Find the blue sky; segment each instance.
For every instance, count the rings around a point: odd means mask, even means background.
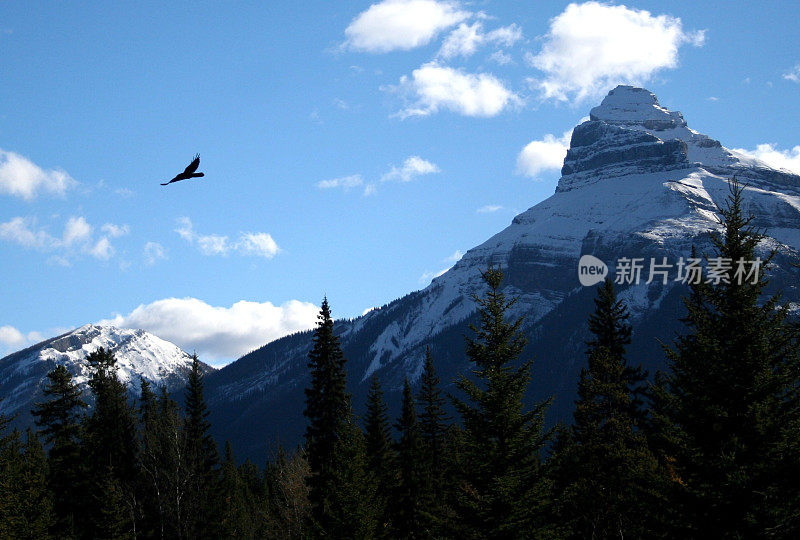
[[[513,216],[549,196],[554,190],[568,132],[617,83],[641,84],[656,93],[664,106],[682,111],[691,127],[784,168],[800,169],[800,34],[797,30],[800,8],[796,2],[655,2],[601,3],[392,0],[381,2],[263,2],[122,3],[0,2],[0,345],[2,355],[59,331],[102,320],[146,328],[219,365],[282,334],[313,325],[316,307],[327,294],[337,317],[351,317],[422,287],[466,251],[505,227]],[[205,178],[159,186],[182,169],[198,151]]]

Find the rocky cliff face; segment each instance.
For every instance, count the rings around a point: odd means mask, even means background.
[[[444,382],[468,368],[462,342],[476,309],[470,294],[483,292],[480,271],[491,265],[500,265],[506,274],[505,293],[519,298],[512,315],[525,317],[525,330],[531,342],[526,353],[535,356],[531,400],[555,395],[550,419],[566,419],[571,411],[577,374],[584,361],[583,344],[594,291],[579,284],[576,265],[582,254],[592,254],[607,263],[613,276],[619,257],[666,258],[672,261],[689,256],[692,246],[707,250],[709,231],[718,228],[716,208],[729,194],[728,180],[735,175],[748,186],[745,192],[746,208],[769,236],[761,247],[764,254],[774,248],[780,250],[772,270],[773,288],[783,290],[785,299],[798,302],[797,270],[791,263],[800,248],[800,177],[775,169],[724,148],[718,141],[689,129],[681,113],[663,108],[652,93],[639,87],[619,86],[591,111],[590,119],[575,128],[555,194],[516,217],[507,228],[465,254],[455,266],[424,288],[354,320],[336,324],[346,356],[356,412],[360,410],[369,376],[377,371],[387,388],[390,404],[396,407],[403,378],[417,379],[427,346],[431,347]],[[307,383],[306,355],[310,347],[310,333],[302,333],[273,342],[208,377],[209,393],[219,436],[231,439],[246,454],[260,459],[269,439],[294,444],[303,432],[303,389]],[[656,339],[669,342],[680,327],[682,284],[671,280],[666,285],[659,280],[620,288],[632,311],[635,336],[630,356],[652,370],[660,368],[664,358]]]

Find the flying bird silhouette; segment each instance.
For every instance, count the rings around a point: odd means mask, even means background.
[[[187,179],[199,177],[203,177],[205,173],[199,172],[200,173],[194,172],[199,168],[200,159],[199,154],[196,154],[194,160],[187,166],[183,172],[177,175],[172,179],[165,183],[161,183],[162,186],[165,186],[171,183],[176,182]]]

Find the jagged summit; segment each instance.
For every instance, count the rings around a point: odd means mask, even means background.
[[[415,381],[422,368],[426,350],[429,346],[444,385],[471,369],[464,355],[464,335],[470,335],[469,324],[476,322],[476,305],[471,296],[486,291],[480,273],[491,265],[503,267],[505,294],[517,298],[511,316],[524,316],[523,330],[531,343],[523,356],[534,359],[531,400],[554,397],[550,419],[568,419],[573,409],[576,379],[585,361],[586,319],[593,306],[594,289],[582,287],[578,279],[578,260],[587,253],[607,262],[611,276],[620,257],[675,262],[690,255],[693,246],[709,253],[709,231],[719,227],[717,209],[729,194],[729,179],[736,174],[745,184],[745,210],[768,236],[760,248],[762,257],[774,248],[780,251],[773,260],[771,287],[782,290],[785,301],[800,302],[800,270],[793,265],[800,246],[800,178],[733,153],[717,141],[690,129],[681,114],[662,106],[650,91],[632,87],[617,87],[593,110],[590,119],[575,128],[556,193],[515,217],[509,226],[466,253],[457,264],[422,290],[411,293],[361,317],[335,324],[348,362],[348,373],[355,410],[362,410],[371,373],[380,376],[390,407],[398,407],[404,378]],[[297,443],[302,435],[304,390],[308,382],[306,359],[312,335],[303,333],[277,340],[208,376],[208,396],[220,440],[231,439],[244,455],[254,457],[265,451],[267,437],[279,437],[282,443]],[[653,373],[663,367],[663,351],[658,340],[667,343],[679,332],[685,287],[676,281],[619,286],[619,296],[628,303],[635,335],[629,359]]]
[[[90,370],[85,356],[101,347],[114,352],[117,362],[117,374],[121,381],[127,384],[131,393],[136,395],[139,391],[141,377],[155,386],[164,385],[170,390],[181,388],[185,383],[191,367],[191,356],[176,345],[140,329],[126,329],[108,325],[88,324],[74,330],[47,340],[0,359],[0,395],[4,398],[0,402],[0,412],[8,415],[18,413],[25,415],[30,407],[41,395],[41,390],[46,374],[58,365],[64,365],[73,375],[76,382],[85,388],[90,376]],[[214,371],[208,366],[203,365],[205,371]]]
[[[677,111],[671,111],[661,106],[655,94],[645,89],[631,86],[621,85],[609,92],[600,105],[590,109],[590,121],[600,121],[620,125],[642,125],[648,129],[661,130],[679,127],[685,127],[686,123],[681,113]]]
[[[600,105],[591,110],[590,119],[574,128],[569,148],[562,169],[562,176],[557,187],[557,192],[567,191],[607,179],[654,172],[663,172],[682,169],[689,175],[694,170],[721,176],[738,176],[745,182],[767,189],[777,188],[797,191],[800,186],[798,177],[786,171],[776,171],[764,163],[723,147],[719,141],[690,128],[680,112],[670,110],[660,105],[656,96],[646,89],[629,86],[619,86],[609,92]]]

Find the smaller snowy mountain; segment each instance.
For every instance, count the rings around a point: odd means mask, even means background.
[[[40,401],[47,373],[59,365],[64,365],[73,375],[77,383],[86,389],[90,376],[90,370],[85,356],[101,347],[113,352],[117,360],[118,378],[127,385],[132,395],[139,395],[141,377],[156,386],[165,385],[169,391],[177,390],[185,385],[192,364],[191,356],[176,345],[140,329],[127,329],[89,324],[67,333],[44,341],[0,359],[0,413],[7,415],[19,414],[18,423],[25,424],[30,420],[29,412],[34,403]],[[205,372],[213,371],[212,367],[201,364]]]

